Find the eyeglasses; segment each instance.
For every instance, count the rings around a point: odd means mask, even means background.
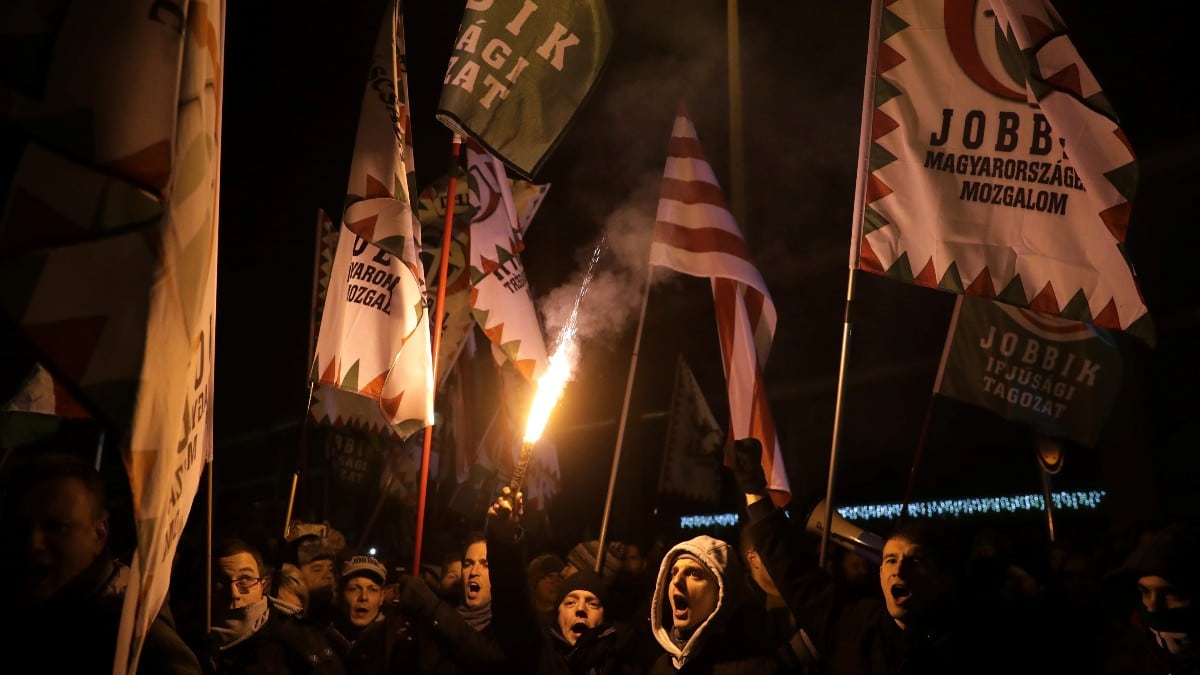
[[[213,580],[213,586],[216,591],[220,593],[227,592],[232,584],[240,593],[248,593],[258,584],[262,582],[265,577],[255,577],[243,576],[231,580],[227,578],[218,578]]]

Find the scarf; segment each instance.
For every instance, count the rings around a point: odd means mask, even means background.
[[[255,603],[245,607],[227,610],[219,620],[220,624],[212,627],[211,632],[220,650],[226,650],[246,640],[255,634],[266,622],[269,612],[268,600],[265,598]]]
[[[482,631],[489,625],[491,618],[490,602],[477,608],[470,608],[464,605],[460,605],[456,608],[461,617],[476,631]]]

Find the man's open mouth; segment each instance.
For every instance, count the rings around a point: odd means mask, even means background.
[[[468,582],[467,587],[468,592],[473,593],[471,594],[478,593],[481,589],[480,583],[472,581],[473,582]]]
[[[672,595],[671,601],[673,610],[673,616],[675,620],[685,620],[688,614],[689,602],[687,596],[680,594]]]
[[[583,622],[577,622],[579,623],[572,624],[569,631],[577,636],[588,630],[588,625]]]
[[[901,603],[907,601],[912,595],[911,591],[903,584],[897,584],[890,587],[890,592],[894,600]]]

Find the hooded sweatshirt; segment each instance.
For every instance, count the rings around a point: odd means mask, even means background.
[[[738,583],[729,581],[741,579],[739,558],[732,545],[704,534],[675,545],[666,554],[660,567],[651,604],[651,629],[656,640],[671,657],[674,668],[678,670],[700,653],[709,636],[717,630],[737,603]],[[681,644],[677,643],[669,621],[664,621],[671,608],[667,592],[671,581],[671,569],[677,559],[685,554],[695,558],[716,577],[718,589],[717,604],[710,616]]]

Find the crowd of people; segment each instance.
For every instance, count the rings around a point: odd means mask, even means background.
[[[549,550],[526,537],[522,496],[503,487],[456,552],[412,574],[396,562],[354,550],[329,526],[295,523],[279,550],[232,532],[214,541],[206,602],[192,602],[199,585],[172,589],[140,649],[139,673],[215,673],[429,674],[648,675],[687,673],[947,674],[952,673],[1200,673],[1200,588],[1200,528],[1183,518],[1147,527],[1112,568],[1103,568],[1088,550],[1048,545],[1046,572],[1028,570],[1004,552],[1002,532],[982,529],[967,537],[938,519],[901,519],[883,536],[881,551],[837,548],[827,561],[820,561],[817,538],[769,500],[757,440],[734,441],[728,464],[745,499],[742,523],[732,537],[717,531],[651,543],[581,541],[564,551]],[[11,618],[1,633],[8,663],[35,663],[30,672],[111,673],[129,568],[112,554],[105,481],[89,462],[69,454],[42,453],[7,463],[3,471],[0,542]]]

